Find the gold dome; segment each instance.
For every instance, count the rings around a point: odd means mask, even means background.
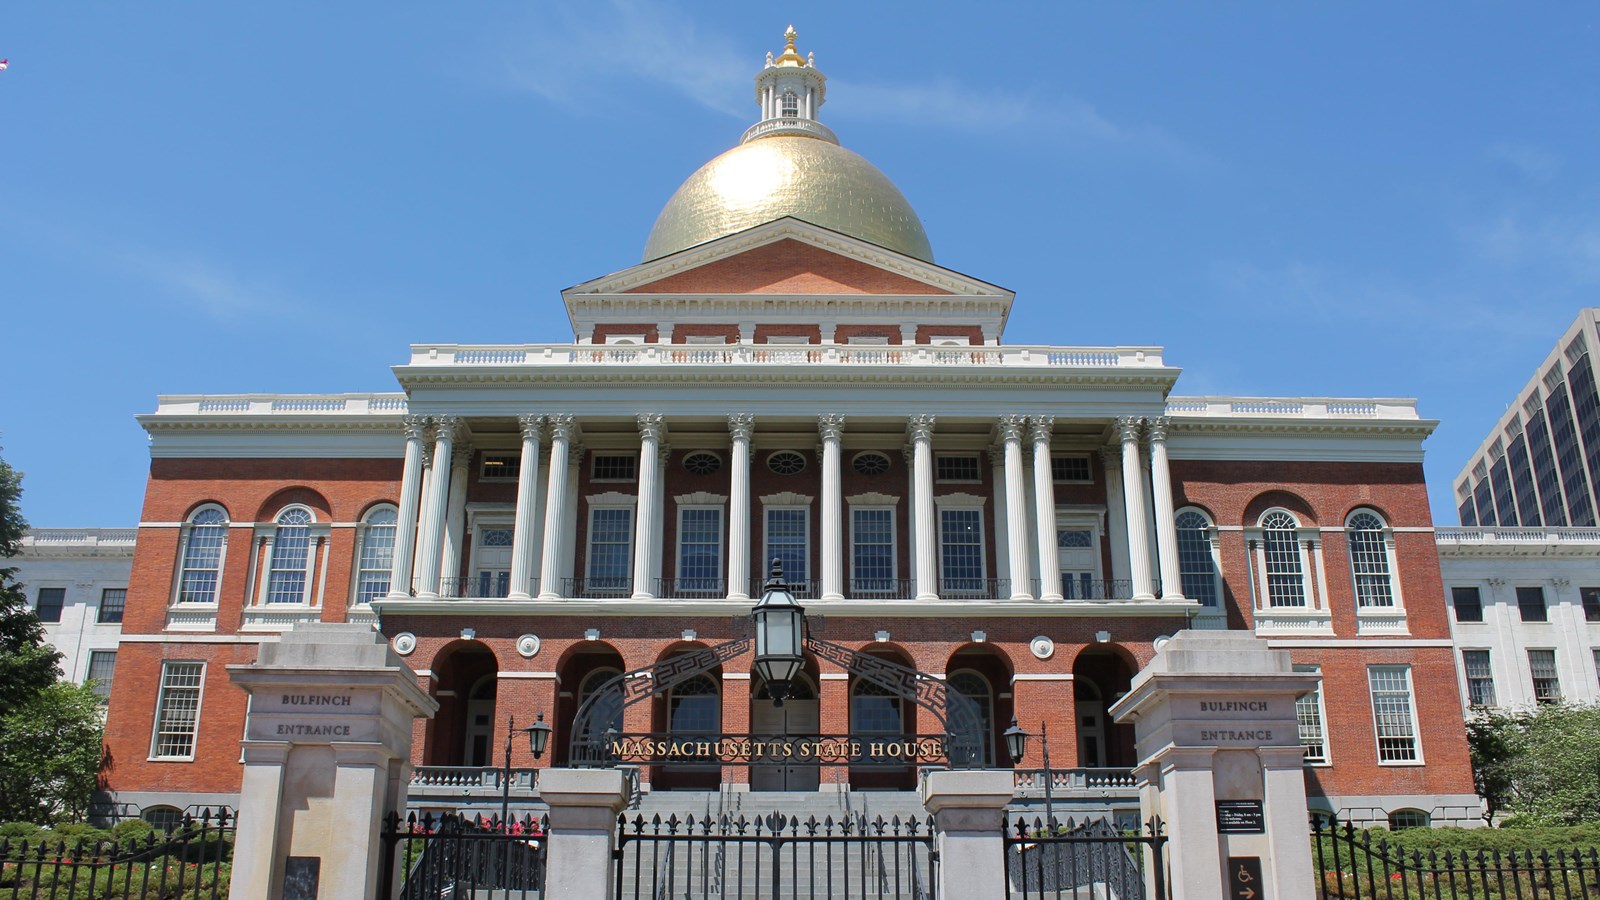
[[[788,216],[846,234],[931,263],[933,259],[929,240],[916,214],[901,192],[883,173],[859,155],[826,140],[796,135],[769,135],[745,142],[708,162],[683,183],[663,208],[647,241],[643,260],[649,261],[724,236]]]

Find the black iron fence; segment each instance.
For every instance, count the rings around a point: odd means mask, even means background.
[[[0,840],[0,898],[57,898],[63,900],[114,898],[121,900],[213,900],[228,897],[235,824],[229,813],[204,811],[197,817],[185,816],[173,831],[149,831],[141,837],[94,840]]]
[[[466,897],[496,900],[543,898],[548,818],[504,821],[448,814],[438,816],[409,814],[403,822],[396,812],[385,817],[380,834],[383,843],[382,874],[379,896],[383,900],[435,900],[446,897]]]
[[[1031,822],[1019,818],[1004,841],[1009,896],[1027,898],[1115,897],[1124,900],[1168,900],[1164,854],[1166,839],[1160,819],[1153,819],[1140,829],[1126,831],[1103,819],[1044,821],[1036,817]]]
[[[1600,852],[1595,848],[1530,851],[1403,849],[1384,836],[1318,817],[1311,822],[1321,898],[1403,900],[1450,898],[1454,900],[1565,900],[1600,897]]]
[[[614,851],[617,900],[669,897],[680,898],[840,898],[930,900],[934,897],[938,863],[931,820],[854,816],[801,819],[773,813],[768,816],[704,818],[620,817],[618,843]]]

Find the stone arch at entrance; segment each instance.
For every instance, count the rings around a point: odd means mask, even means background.
[[[582,643],[563,657],[557,668],[561,689],[555,726],[557,736],[571,735],[577,709],[611,678],[622,673],[625,667],[624,659],[616,648],[605,642],[595,641]],[[566,739],[552,741],[554,766],[570,765],[570,746]],[[615,712],[604,710],[596,719],[601,729],[610,724],[623,731],[620,702],[617,702]]]
[[[791,684],[790,689],[781,706],[774,703],[763,680],[753,674],[749,718],[751,735],[757,734],[793,737],[819,735],[821,730],[821,707],[817,661],[808,655],[805,669]],[[820,765],[813,762],[805,764],[776,764],[751,766],[750,785],[752,791],[816,791],[820,784]]]
[[[1106,710],[1129,690],[1133,669],[1125,655],[1116,648],[1095,647],[1085,650],[1076,657],[1073,667],[1074,706],[1077,725],[1077,765],[1081,767],[1132,767],[1136,762],[1133,727],[1111,722]]]
[[[453,642],[440,650],[432,663],[434,696],[440,704],[439,713],[429,721],[423,759],[425,765],[446,766],[493,766],[493,732],[496,719],[498,664],[493,652],[483,642],[462,640]]]
[[[667,734],[672,739],[693,739],[703,736],[714,738],[722,731],[722,666],[717,665],[668,686],[665,690],[657,693],[652,704],[652,732]],[[654,790],[715,790],[721,780],[720,765],[701,761],[668,762],[652,767],[650,782]],[[664,655],[663,662],[706,649],[702,644],[679,645],[677,654],[670,651]]]
[[[918,734],[918,707],[885,686],[852,673],[849,682],[849,718],[851,734],[868,737],[879,736],[885,740],[894,740],[902,736]],[[915,788],[915,768],[910,766],[872,767],[853,765],[848,773],[852,790],[909,790]],[[912,663],[908,655],[895,648],[862,650],[863,655],[885,660],[910,668]]]
[[[1000,736],[1015,712],[1011,688],[1014,671],[1009,659],[1002,651],[989,644],[969,643],[955,650],[947,660],[945,667],[947,686],[972,700],[979,710],[981,737],[981,765],[985,767],[1001,767],[1011,765]]]

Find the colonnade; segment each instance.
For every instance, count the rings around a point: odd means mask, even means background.
[[[471,448],[463,446],[461,421],[454,415],[406,418],[405,449],[390,596],[440,597],[457,570],[462,548],[463,497]],[[1182,599],[1165,418],[1122,417],[1115,421],[1118,447],[1102,450],[1110,528],[1126,534],[1127,558],[1113,554],[1113,571],[1119,579],[1125,564],[1134,601],[1156,598],[1156,572],[1166,599]],[[514,517],[508,599],[557,599],[563,596],[563,562],[577,536],[570,482],[580,455],[573,414],[519,416],[521,444]],[[1005,510],[996,520],[1010,585],[1009,600],[1063,601],[1052,456],[1053,416],[1005,415],[995,421],[996,500]],[[912,595],[919,600],[939,600],[939,536],[935,500],[934,415],[915,415],[907,418],[907,458],[911,471]],[[636,416],[640,440],[631,597],[651,600],[660,565],[664,493],[665,423],[661,414]],[[819,415],[821,494],[820,597],[825,600],[843,600],[847,549],[841,470],[846,417]],[[728,599],[750,599],[751,443],[756,422],[753,414],[728,415],[730,443],[726,584]],[[1030,445],[1033,481],[1031,518],[1024,441]],[[545,492],[543,523],[538,520],[541,487]],[[1030,571],[1036,561],[1040,572],[1036,583]]]

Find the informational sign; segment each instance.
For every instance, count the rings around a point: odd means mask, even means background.
[[[318,895],[320,876],[320,857],[291,856],[287,858],[284,871],[283,900],[318,900]]]
[[[1265,832],[1263,804],[1259,800],[1221,800],[1215,802],[1218,832],[1225,834],[1261,834]]]
[[[1262,873],[1261,857],[1229,857],[1227,863],[1229,878],[1229,896],[1235,900],[1265,900],[1264,884]]]
[[[645,764],[680,763],[713,763],[725,765],[758,765],[845,764],[855,766],[904,766],[909,764],[946,762],[948,758],[948,748],[944,737],[909,735],[771,735],[677,734],[627,734],[615,736],[604,744],[604,750],[615,762]]]

